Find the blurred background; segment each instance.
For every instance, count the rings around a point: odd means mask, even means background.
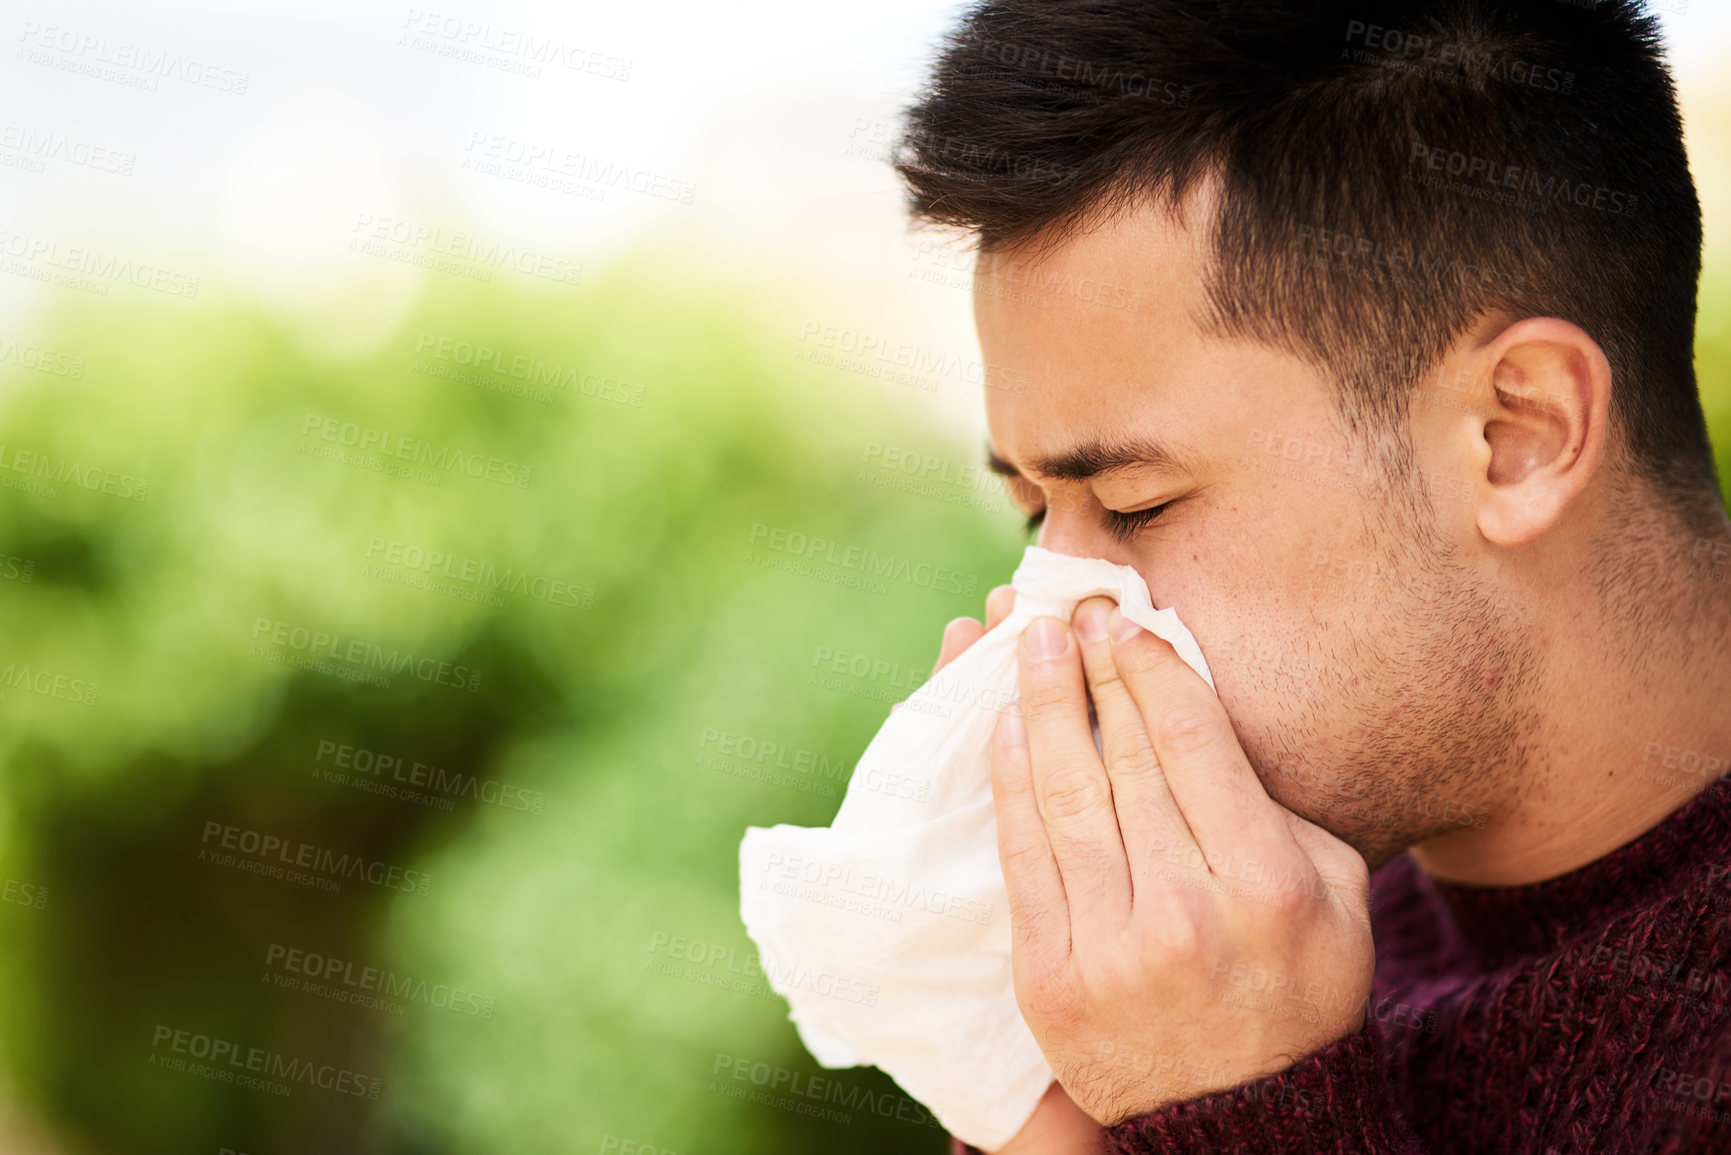
[[[980,461],[984,425],[965,251],[906,229],[887,157],[896,122],[958,5],[894,0],[861,8],[775,0],[606,6],[524,2],[451,8],[298,2],[23,5],[0,24],[11,51],[0,74],[0,1101],[0,1152],[30,1153],[586,1153],[942,1152],[945,1135],[875,1070],[843,1071],[820,1110],[761,1090],[816,1076],[738,921],[737,845],[745,825],[827,824],[868,738],[928,672],[945,621],[973,614],[1021,556],[1019,520]],[[1663,2],[1708,229],[1698,361],[1723,475],[1731,470],[1731,11],[1695,0]],[[872,552],[897,561],[878,577],[837,560]]]

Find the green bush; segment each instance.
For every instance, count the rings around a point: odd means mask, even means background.
[[[124,310],[103,302],[57,316],[49,343],[86,359],[81,380],[19,369],[7,377],[6,451],[36,454],[0,488],[5,553],[31,565],[0,597],[1,666],[32,671],[3,701],[5,872],[48,892],[44,909],[0,908],[0,1025],[13,1081],[44,1115],[103,1151],[599,1151],[609,1134],[675,1151],[942,1150],[942,1131],[912,1123],[895,1087],[874,1071],[837,1072],[846,1124],[720,1094],[718,1055],[818,1074],[760,976],[737,918],[737,841],[748,823],[827,823],[846,776],[743,777],[759,763],[705,764],[730,734],[852,764],[896,697],[865,696],[894,682],[850,684],[847,693],[809,681],[817,645],[868,653],[924,675],[944,621],[975,613],[1021,552],[1012,515],[983,516],[961,489],[937,501],[860,481],[865,446],[888,442],[973,460],[978,447],[943,446],[861,376],[805,365],[743,305],[672,297],[625,276],[568,297],[445,288],[428,295],[388,346],[359,362],[322,362],[261,316],[237,309]],[[745,560],[755,525],[802,533],[974,575],[965,597],[900,578],[863,591]],[[287,1097],[162,1067],[161,1028],[381,1080],[378,1100],[295,1083]],[[426,875],[425,895],[350,877],[337,893],[244,870],[247,833]],[[388,971],[402,1013],[281,986],[291,949],[336,959],[341,977]],[[674,936],[727,948],[729,958],[665,974]],[[419,774],[418,800],[377,792]]]

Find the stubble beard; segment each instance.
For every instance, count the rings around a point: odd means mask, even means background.
[[[1409,575],[1357,617],[1355,628],[1334,633],[1332,642],[1312,634],[1310,662],[1318,672],[1297,694],[1288,694],[1283,720],[1259,733],[1241,735],[1247,755],[1275,799],[1358,849],[1372,869],[1409,847],[1443,833],[1483,827],[1531,775],[1525,772],[1533,755],[1540,667],[1536,645],[1516,612],[1456,563],[1429,528],[1436,522],[1411,507],[1378,535],[1389,572]],[[1342,713],[1353,719],[1341,732]]]

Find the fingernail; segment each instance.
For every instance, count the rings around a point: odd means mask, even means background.
[[[999,727],[1004,741],[1009,745],[1014,746],[1024,745],[1026,741],[1026,732],[1019,706],[1013,706],[1001,716]]]
[[[1096,604],[1085,607],[1076,617],[1073,623],[1078,636],[1084,640],[1092,642],[1104,639],[1107,635],[1107,610],[1103,605]]]
[[[1115,607],[1110,611],[1109,620],[1109,628],[1114,641],[1120,643],[1126,642],[1142,631],[1138,624],[1124,616],[1119,609]]]
[[[1068,649],[1067,631],[1056,618],[1044,616],[1035,619],[1028,628],[1025,635],[1028,655],[1037,660],[1051,660],[1062,656]]]

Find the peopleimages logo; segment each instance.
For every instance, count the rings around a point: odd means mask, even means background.
[[[495,998],[448,984],[430,984],[425,980],[315,952],[273,943],[267,949],[265,964],[268,970],[283,972],[273,978],[277,985],[299,989],[296,984],[305,980],[307,993],[326,994],[328,989],[346,994],[345,1000],[365,1005],[373,995],[382,1000],[401,1000],[473,1017],[494,1018]]]
[[[1418,34],[1354,19],[1348,22],[1345,40],[1348,45],[1359,44],[1363,49],[1345,48],[1344,56],[1360,63],[1387,63],[1428,70],[1438,76],[1456,75],[1481,90],[1493,79],[1515,86],[1564,95],[1574,92],[1575,73],[1502,53],[1481,50],[1466,42],[1440,41],[1437,37]]]
[[[494,564],[411,543],[371,535],[364,556],[369,563],[378,563],[493,591],[504,591],[560,606],[582,609],[592,608],[595,589],[575,583],[532,574],[508,567],[502,570]]]
[[[641,408],[646,387],[602,374],[520,353],[513,353],[478,342],[442,336],[422,331],[416,341],[414,352],[471,371],[484,381],[487,377],[504,377],[533,388],[536,395],[563,392]]]
[[[1528,167],[1474,155],[1414,139],[1409,150],[1409,176],[1414,167],[1460,179],[1464,187],[1476,188],[1479,181],[1490,191],[1503,191],[1523,208],[1541,210],[1557,202],[1614,214],[1635,215],[1640,208],[1637,194],[1555,174],[1542,174]]]
[[[972,595],[978,587],[978,575],[965,574],[926,562],[915,563],[910,559],[828,539],[761,523],[753,523],[748,540],[750,546],[810,562],[816,562],[880,579],[908,582],[918,587],[951,594]]]
[[[437,765],[328,739],[319,739],[315,754],[315,776],[340,777],[356,782],[384,783],[387,778],[406,787],[423,787],[446,798],[466,797],[479,802],[536,814],[543,813],[545,793],[458,771],[451,771]]]
[[[8,878],[0,888],[0,901],[37,909],[45,909],[49,889],[42,886]]]
[[[340,853],[315,845],[211,820],[205,823],[201,841],[207,848],[213,844],[225,851],[236,851],[257,863],[317,872],[333,880],[359,879],[373,885],[425,895],[430,883],[430,874],[347,853]],[[200,850],[201,859],[211,858],[207,850]],[[221,865],[229,865],[218,858],[214,859]]]
[[[58,239],[0,229],[0,253],[24,263],[7,265],[6,271],[43,280],[49,279],[48,270],[58,269],[69,278],[62,283],[80,290],[107,296],[110,285],[125,283],[140,289],[188,299],[197,298],[200,278],[151,263],[135,261],[129,256],[84,245],[62,245]],[[30,273],[32,266],[39,272]]]
[[[475,452],[470,452],[410,436],[308,412],[303,421],[302,434],[317,434],[319,440],[377,455],[412,462],[416,465],[444,471],[446,475],[462,475],[511,487],[527,488],[533,467]]]
[[[12,473],[31,478],[39,478],[53,485],[66,485],[127,500],[144,501],[148,492],[148,482],[140,478],[95,466],[87,466],[64,458],[0,443],[0,473]],[[56,496],[58,491],[50,488],[46,496]]]
[[[237,96],[246,94],[251,74],[186,57],[177,52],[56,25],[43,25],[33,20],[25,22],[17,39],[26,47],[18,58],[37,63],[51,63],[68,71],[113,80],[128,72],[134,75],[125,78],[130,86],[155,93],[158,80],[177,80],[187,84]],[[56,63],[53,53],[62,54]]]
[[[79,705],[92,706],[97,704],[99,687],[96,682],[46,670],[36,669],[13,662],[0,669],[0,702],[5,701],[10,690],[21,690]]]
[[[712,1068],[711,1092],[756,1101],[805,1114],[818,1115],[817,1103],[830,1104],[941,1131],[943,1127],[922,1104],[904,1095],[844,1083],[834,1078],[807,1074],[749,1058],[717,1053]],[[743,1088],[728,1088],[724,1079],[758,1087],[760,1092],[754,1095]],[[827,1110],[822,1116],[840,1122],[851,1122],[851,1117]]]
[[[427,39],[426,47],[448,49],[438,54],[484,64],[487,53],[525,66],[506,70],[540,76],[539,64],[621,82],[629,81],[634,61],[523,29],[467,19],[451,12],[409,7],[401,26],[407,36]],[[421,39],[400,41],[413,48],[424,49]]]
[[[345,664],[331,669],[345,676],[363,676],[375,680],[386,674],[406,674],[419,680],[474,692],[478,691],[481,672],[477,669],[395,648],[388,651],[381,645],[284,621],[257,617],[251,635],[257,656],[269,657],[284,648],[303,661],[291,664],[315,663],[327,659]],[[277,652],[260,646],[281,648]]]
[[[130,177],[136,162],[135,154],[115,150],[50,131],[38,131],[20,124],[12,123],[0,128],[0,152],[21,154],[38,171],[43,171],[50,160],[73,166]]]
[[[188,1069],[185,1061],[170,1056],[186,1056],[201,1062],[190,1071],[225,1082],[247,1082],[247,1076],[276,1081],[286,1096],[289,1085],[299,1083],[342,1094],[377,1100],[380,1095],[383,1080],[331,1064],[320,1064],[257,1047],[246,1047],[226,1039],[159,1024],[154,1027],[150,1064],[173,1070]]]
[[[1001,389],[1019,394],[1026,393],[1032,375],[1026,370],[1010,370],[913,343],[830,324],[805,322],[799,339],[802,347],[798,358],[822,364],[832,362],[822,354],[844,355],[835,362],[842,367],[863,365],[886,372],[885,380],[933,389],[939,379],[948,378],[967,385]]]
[[[0,337],[0,365],[12,365],[51,375],[79,379],[83,377],[85,369],[85,358],[27,343],[21,344],[17,340],[7,337]]]

